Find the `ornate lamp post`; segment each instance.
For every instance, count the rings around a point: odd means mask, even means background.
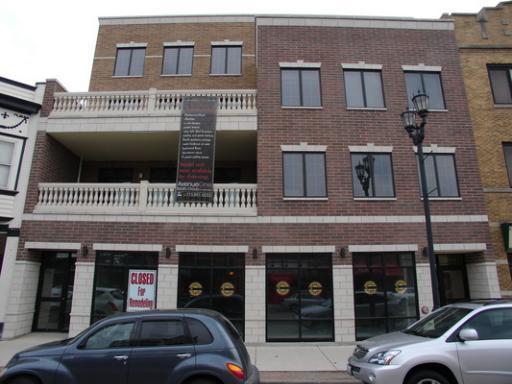
[[[407,109],[401,116],[405,129],[409,135],[417,149],[423,200],[428,245],[427,250],[429,260],[431,279],[434,310],[440,306],[440,298],[436,262],[433,246],[432,228],[429,201],[425,171],[423,148],[422,144],[425,136],[425,127],[427,123],[428,109],[428,96],[424,93],[419,93],[411,99],[414,106],[414,110]]]

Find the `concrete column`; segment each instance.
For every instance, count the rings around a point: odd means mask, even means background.
[[[40,263],[36,262],[17,260],[14,265],[13,274],[16,278],[12,279],[10,287],[7,291],[3,291],[2,295],[8,296],[8,301],[7,310],[4,319],[4,329],[2,338],[7,339],[13,338],[30,332],[32,328],[34,316],[39,277]]]
[[[11,295],[6,293],[12,292],[12,275],[13,277],[16,261],[16,257],[19,240],[19,237],[7,237],[6,239],[3,262],[0,277],[0,298],[0,324],[4,324],[8,305],[8,301]],[[0,338],[2,338],[2,328],[0,325]]]
[[[335,342],[355,342],[355,316],[354,297],[353,274],[353,269],[351,265],[335,265],[333,268],[333,292],[334,316],[335,338]]]
[[[265,266],[246,266],[245,273],[245,341],[251,343],[264,343],[266,336],[265,332],[266,326],[265,321],[266,273]]]
[[[476,263],[466,264],[467,274],[470,293],[470,297],[475,299],[490,298],[500,298],[501,296],[497,272],[496,263],[494,262],[485,262],[483,263]]]
[[[70,321],[69,336],[72,337],[79,333],[90,325],[91,312],[92,308],[93,289],[95,268],[95,262],[76,262],[75,267],[74,285],[73,292],[72,305],[70,317]]]
[[[159,264],[158,269],[158,273],[157,300],[157,309],[175,309],[177,305],[178,277],[178,265]]]
[[[422,313],[422,307],[427,307],[429,314],[433,307],[432,285],[431,283],[430,268],[429,263],[416,263],[416,274],[418,293],[418,304],[420,311],[420,317],[427,315],[424,313]]]

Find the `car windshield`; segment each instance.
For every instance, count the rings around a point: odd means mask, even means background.
[[[411,334],[423,337],[433,338],[437,338],[444,334],[449,329],[460,320],[473,310],[472,309],[459,307],[445,307],[431,314],[403,331],[402,332],[407,334]]]

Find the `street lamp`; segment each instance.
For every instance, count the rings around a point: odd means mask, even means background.
[[[428,105],[429,97],[424,93],[419,92],[412,99],[414,107],[412,111],[408,108],[401,115],[405,129],[409,135],[417,149],[417,153],[419,162],[420,173],[425,219],[427,235],[427,251],[429,259],[434,309],[440,307],[440,298],[436,262],[433,245],[431,217],[429,203],[429,194],[427,188],[423,150],[423,142],[425,135],[425,127],[427,123],[428,109]],[[419,122],[416,121],[419,116]]]

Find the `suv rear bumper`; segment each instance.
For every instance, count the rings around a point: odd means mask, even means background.
[[[253,365],[252,368],[250,378],[249,376],[245,382],[245,384],[260,384],[260,378],[259,371],[257,367]]]
[[[357,379],[369,384],[387,384],[389,383],[398,384],[403,382],[404,376],[403,367],[396,365],[379,365],[359,362],[350,356],[347,368],[347,373]]]

